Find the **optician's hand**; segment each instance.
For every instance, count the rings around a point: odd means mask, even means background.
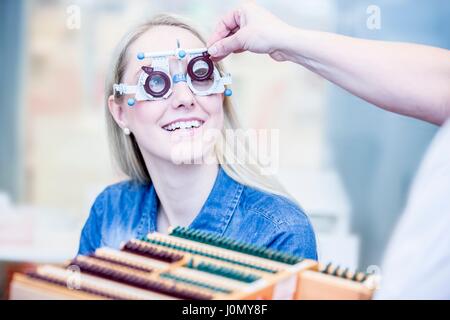
[[[277,49],[282,47],[281,42],[284,35],[288,34],[292,28],[265,9],[257,5],[252,1],[247,1],[237,8],[224,15],[217,24],[216,28],[207,43],[212,60],[217,61],[222,59],[231,53],[237,53],[247,51],[258,53],[268,54],[274,59],[278,61],[284,60],[282,56],[278,53]]]
[[[246,2],[221,18],[207,44],[213,60],[217,61],[232,53],[247,51],[268,54],[277,61],[290,61],[301,65],[368,102],[386,110],[424,120],[440,125],[450,116],[450,51],[434,47],[405,43],[365,40],[324,32],[296,28],[285,23],[252,1]]]

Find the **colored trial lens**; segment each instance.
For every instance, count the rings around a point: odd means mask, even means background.
[[[166,84],[165,79],[163,79],[161,75],[155,75],[153,76],[152,76],[149,82],[150,89],[154,92],[157,93],[164,91]]]

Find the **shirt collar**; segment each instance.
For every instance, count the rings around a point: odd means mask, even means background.
[[[244,189],[243,185],[237,182],[227,175],[223,169],[220,167],[213,187],[205,203],[197,216],[191,224],[189,228],[199,229],[223,235],[237,207],[242,193]]]
[[[220,165],[214,185],[205,203],[199,213],[190,225],[189,228],[199,229],[223,235],[237,207],[242,193],[245,186],[237,182],[227,175]],[[141,237],[148,232],[154,232],[157,228],[157,209],[159,201],[153,185],[150,185],[148,192],[148,199],[147,204],[143,209],[143,215],[138,227],[137,235]]]

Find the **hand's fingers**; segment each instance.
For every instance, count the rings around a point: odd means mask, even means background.
[[[214,57],[210,57],[210,58],[213,62],[217,62],[221,60],[227,56],[216,56]],[[235,51],[232,52],[235,53],[241,53],[247,50],[244,49],[239,49]]]
[[[226,37],[231,33],[239,29],[240,25],[240,10],[236,9],[223,16],[218,23],[211,37],[208,39],[207,44],[208,47],[217,41]]]
[[[208,52],[211,56],[216,61],[225,57],[233,52],[240,52],[245,51],[242,43],[239,38],[239,34],[234,34],[230,36],[218,41],[211,46],[208,50]]]

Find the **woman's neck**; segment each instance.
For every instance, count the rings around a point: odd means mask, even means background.
[[[158,214],[158,220],[162,219],[167,220],[162,225],[168,224],[172,226],[188,226],[195,218],[200,211],[207,199],[214,185],[219,169],[219,164],[188,164],[178,165],[159,159],[153,159],[146,164],[154,187],[160,201],[160,206]]]

